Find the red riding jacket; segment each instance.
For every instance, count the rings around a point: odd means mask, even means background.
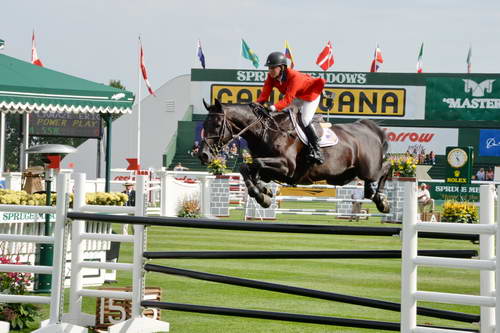
[[[298,98],[307,101],[314,101],[321,93],[325,84],[325,80],[321,78],[314,78],[308,75],[292,69],[287,68],[282,82],[277,79],[274,79],[268,74],[261,94],[256,102],[263,103],[267,101],[274,87],[276,87],[285,97],[275,104],[276,109],[280,111],[289,106],[295,98]]]

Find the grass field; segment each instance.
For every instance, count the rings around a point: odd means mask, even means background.
[[[172,260],[152,260],[151,263],[212,273],[251,279],[396,302],[400,300],[400,259],[394,259],[324,259],[218,260],[176,259]],[[162,287],[163,293],[162,301],[183,303],[328,316],[398,322],[400,314],[396,312],[241,287],[225,285],[156,273],[148,273],[146,286]],[[148,231],[148,251],[241,250],[379,250],[401,249],[401,242],[398,237],[347,236],[325,235],[308,235],[159,227],[151,227]],[[199,314],[171,311],[162,311],[162,319],[170,323],[172,332],[180,333],[285,332],[309,333],[330,332],[375,332],[367,329],[328,326]],[[419,268],[419,290],[472,294],[479,294],[479,272],[439,268]],[[379,226],[394,227],[394,224],[382,224],[379,217],[357,222],[350,222],[325,216],[305,216],[281,215],[277,222],[314,224]],[[419,240],[419,249],[478,249],[478,246],[466,241],[438,240]],[[461,328],[479,328],[474,324],[461,323],[420,316],[418,323]],[[478,307],[441,304],[420,303],[418,305],[478,314]],[[109,287],[131,286],[130,272],[118,272],[118,282]],[[119,262],[131,262],[132,249],[130,244],[122,244]],[[286,208],[329,208],[323,204],[286,203]],[[95,314],[95,299],[85,298],[84,308],[87,313]],[[234,210],[230,219],[242,220],[242,213]],[[41,308],[41,313],[46,319],[48,308]],[[370,211],[375,211],[375,207],[370,207]]]

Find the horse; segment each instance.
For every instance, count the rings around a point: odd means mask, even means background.
[[[273,192],[264,184],[273,181],[294,185],[305,185],[324,180],[331,185],[345,185],[357,177],[364,181],[364,197],[372,200],[380,212],[388,213],[391,207],[384,193],[384,187],[391,165],[389,161],[384,160],[388,147],[388,142],[384,131],[373,120],[363,119],[347,124],[335,124],[330,127],[340,140],[336,145],[321,148],[325,161],[322,165],[308,162],[308,146],[301,141],[287,112],[270,112],[253,104],[224,104],[215,98],[215,104],[209,105],[203,100],[208,113],[203,125],[203,134],[198,157],[203,165],[209,164],[228,143],[236,138],[243,137],[247,142],[252,159],[251,163],[241,163],[240,170],[249,194],[264,208],[270,207]],[[313,122],[317,123],[323,118],[316,114]]]

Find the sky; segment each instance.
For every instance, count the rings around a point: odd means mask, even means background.
[[[384,61],[381,72],[415,72],[420,43],[424,43],[423,72],[465,73],[468,48],[472,44],[472,71],[476,73],[500,73],[500,0],[419,0],[415,1],[393,0],[382,1],[294,0],[197,1],[159,0],[57,0],[35,1],[2,1],[2,18],[0,22],[0,39],[5,40],[4,54],[29,61],[31,56],[31,33],[35,30],[38,55],[46,67],[90,80],[108,84],[110,79],[120,80],[127,89],[137,93],[139,85],[138,70],[138,35],[142,39],[150,82],[155,90],[176,76],[190,73],[191,68],[201,68],[195,52],[197,40],[201,40],[208,68],[253,68],[251,62],[241,57],[241,38],[245,39],[254,52],[260,57],[261,70],[268,54],[274,51],[283,51],[285,38],[289,42],[299,70],[321,70],[315,63],[316,58],[329,39],[333,43],[335,62],[332,71],[368,71],[376,43],[380,45]],[[146,87],[142,84],[141,95],[145,97]]]

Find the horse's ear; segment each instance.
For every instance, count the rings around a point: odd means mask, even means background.
[[[223,107],[221,102],[216,98],[215,97],[215,102],[214,107],[215,105],[214,111],[219,112],[223,112]]]
[[[210,105],[208,104],[207,103],[203,97],[203,103],[205,107],[209,112],[210,110]]]

